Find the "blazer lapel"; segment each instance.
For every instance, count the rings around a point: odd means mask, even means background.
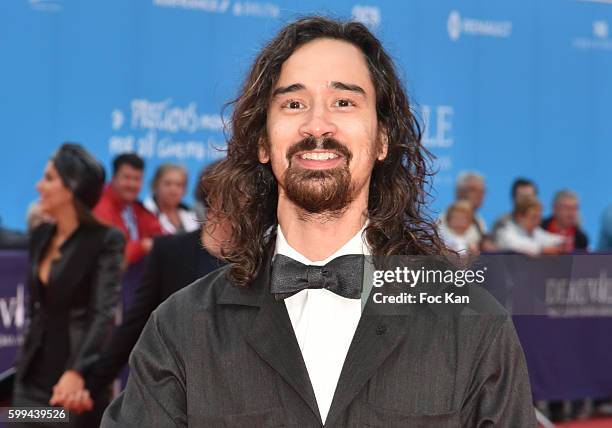
[[[250,345],[264,361],[280,374],[283,379],[294,389],[307,404],[314,414],[321,419],[315,396],[299,346],[296,338],[285,306],[283,301],[276,301],[273,297],[267,300],[260,309],[246,339]]]
[[[61,258],[53,263],[50,273],[48,285],[52,291],[48,298],[56,301],[60,301],[73,294],[75,289],[81,282],[82,278],[86,275],[95,259],[92,257],[97,254],[103,238],[103,235],[98,231],[91,229],[84,233],[85,226],[80,226],[60,247]]]
[[[55,225],[50,225],[45,228],[43,233],[33,250],[31,256],[30,263],[31,273],[34,279],[38,279],[34,276],[38,275],[39,265],[44,253],[47,248],[54,233],[55,229]]]
[[[320,421],[321,419],[314,392],[307,371],[284,301],[277,301],[269,291],[270,273],[272,254],[274,247],[274,240],[273,236],[268,245],[266,258],[262,270],[248,289],[242,289],[229,284],[219,299],[220,304],[239,304],[260,307],[246,336],[246,340],[260,358],[277,372],[300,396]]]
[[[37,244],[33,249],[31,254],[29,263],[30,263],[29,271],[30,275],[30,291],[32,294],[30,297],[31,302],[40,301],[41,291],[38,287],[43,287],[39,280],[39,267],[41,259],[44,257],[44,253],[47,248],[54,233],[55,229],[55,225],[50,225],[45,228],[43,233],[39,238],[37,235],[38,240]],[[48,282],[51,279],[52,269],[49,275]],[[50,267],[53,268],[53,263]]]
[[[363,313],[346,357],[326,421],[326,425],[330,424],[341,415],[344,410],[384,362],[387,357],[397,346],[405,336],[407,327],[407,316],[370,315]]]

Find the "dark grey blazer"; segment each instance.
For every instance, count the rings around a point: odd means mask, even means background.
[[[248,290],[231,286],[225,276],[226,268],[219,269],[173,295],[152,314],[130,358],[130,376],[126,389],[106,410],[101,426],[109,427],[321,427],[322,423],[311,384],[284,302],[275,300],[269,292],[270,256],[261,273]],[[510,318],[501,311],[497,314],[464,316],[436,315],[428,307],[421,307],[414,314],[402,316],[362,315],[344,364],[325,427],[485,427],[496,426],[518,428],[535,427],[535,418],[524,357]]]

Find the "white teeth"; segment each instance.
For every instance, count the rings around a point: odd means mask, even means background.
[[[301,155],[301,159],[316,160],[321,161],[325,160],[334,159],[338,157],[338,155],[334,153],[330,152],[318,152],[314,153],[305,153]]]

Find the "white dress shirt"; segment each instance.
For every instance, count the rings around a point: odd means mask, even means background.
[[[325,423],[345,359],[361,315],[361,300],[345,298],[325,289],[307,289],[285,299],[286,307],[309,375],[323,423]],[[306,265],[323,265],[340,256],[350,254],[358,254],[371,255],[362,235],[365,225],[359,232],[331,256],[322,261],[311,261],[291,247],[286,240],[279,225],[277,233],[275,254],[282,254]]]

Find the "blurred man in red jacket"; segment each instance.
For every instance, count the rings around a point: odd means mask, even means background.
[[[162,234],[161,227],[155,215],[148,211],[137,199],[143,184],[144,160],[134,153],[126,153],[116,157],[113,162],[113,174],[111,182],[105,187],[103,195],[94,210],[95,215],[104,223],[118,227],[124,234],[127,240],[125,259],[128,265],[137,263],[151,250],[153,237]]]

